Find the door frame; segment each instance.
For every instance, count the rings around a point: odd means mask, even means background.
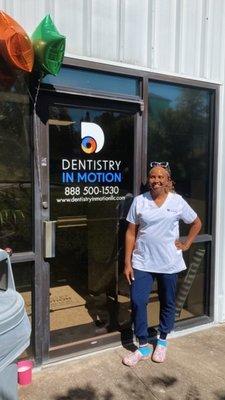
[[[38,99],[37,105],[34,114],[33,126],[34,134],[34,177],[35,187],[34,191],[35,213],[35,251],[37,255],[35,269],[33,301],[34,307],[34,322],[33,320],[34,333],[33,337],[34,343],[35,358],[37,365],[47,363],[58,358],[68,357],[75,353],[77,355],[92,352],[97,349],[90,346],[91,339],[83,344],[73,344],[73,346],[63,346],[59,349],[50,351],[50,318],[49,299],[50,277],[50,263],[44,257],[44,221],[49,221],[49,164],[48,166],[49,155],[48,112],[49,105],[55,104],[59,105],[96,108],[101,108],[101,104],[112,110],[126,111],[130,111],[135,115],[134,124],[134,157],[133,161],[134,179],[133,187],[135,196],[139,193],[142,182],[142,172],[146,170],[146,165],[143,166],[143,160],[142,156],[143,148],[143,101],[139,100],[135,101],[112,99],[108,99],[90,96],[82,94],[82,96],[41,90]],[[99,339],[98,344],[98,348],[107,347],[121,343],[120,332],[114,334],[110,333]]]

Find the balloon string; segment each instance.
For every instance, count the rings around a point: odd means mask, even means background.
[[[25,84],[30,100],[32,101],[33,107],[34,105],[34,101],[28,86],[25,82]]]
[[[36,107],[39,93],[40,89],[41,81],[44,75],[43,72],[38,80],[38,84],[36,93],[34,101],[34,110],[36,113]]]
[[[42,196],[41,189],[41,179],[40,175],[41,175],[40,171],[39,158],[39,149],[38,134],[37,117],[36,112],[36,108],[41,81],[43,74],[42,74],[38,80],[38,84],[36,88],[36,93],[34,99],[25,80],[24,81],[28,94],[33,106],[34,129],[34,149],[35,147],[34,156],[34,160],[37,172],[38,188],[41,196]]]
[[[37,88],[34,101],[33,100],[34,119],[34,134],[35,154],[35,162],[37,173],[37,177],[39,193],[40,193],[41,201],[42,203],[42,198],[41,181],[40,161],[39,145],[38,134],[37,114],[36,111],[37,102],[40,89],[41,81],[43,76],[43,72],[38,81],[38,83]]]

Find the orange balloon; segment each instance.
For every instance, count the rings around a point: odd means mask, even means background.
[[[0,47],[2,54],[6,61],[10,63],[15,67],[31,73],[33,67],[34,61],[34,53],[33,46],[28,36],[22,27],[12,18],[8,15],[2,11],[0,11]]]

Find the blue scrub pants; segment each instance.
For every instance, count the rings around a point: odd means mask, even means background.
[[[167,334],[173,329],[175,316],[176,287],[178,274],[154,273],[134,269],[134,281],[132,281],[131,288],[132,315],[134,326],[134,333],[138,339],[140,345],[148,343],[148,330],[147,307],[154,280],[156,279],[158,284],[158,293],[160,304],[160,318],[159,329],[160,333]]]

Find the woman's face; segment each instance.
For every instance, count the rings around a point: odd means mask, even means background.
[[[163,168],[159,166],[152,168],[148,176],[148,181],[150,188],[150,190],[154,192],[156,194],[160,194],[168,191],[169,175],[167,171]]]

